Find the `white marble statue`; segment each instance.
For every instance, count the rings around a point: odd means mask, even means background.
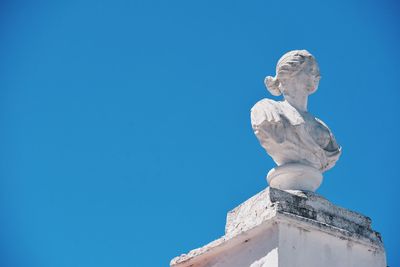
[[[254,132],[263,147],[272,158],[278,166],[274,168],[268,173],[267,178],[270,186],[284,190],[300,190],[315,191],[322,182],[322,173],[334,166],[341,153],[341,148],[336,142],[332,133],[325,123],[315,117],[307,111],[307,104],[308,96],[317,90],[320,78],[319,67],[314,57],[307,50],[295,50],[287,53],[278,60],[275,77],[266,76],[265,83],[269,91],[276,96],[283,94],[284,101],[276,101],[269,99],[264,99],[255,104],[251,110],[251,121]]]

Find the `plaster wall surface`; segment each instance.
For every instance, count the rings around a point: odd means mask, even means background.
[[[307,266],[342,267],[386,267],[385,253],[380,249],[347,239],[320,231],[310,230],[305,229],[292,224],[283,223],[279,225],[279,267],[303,267]],[[265,267],[270,266],[265,264]]]
[[[233,267],[238,267],[249,266],[253,267],[264,266],[262,263],[268,262],[268,266],[273,267],[278,267],[278,241],[279,243],[278,229],[277,225],[272,225],[270,228],[266,229],[257,235],[256,236],[247,238],[242,241],[237,243],[231,250],[226,250],[217,257],[214,258],[205,266],[222,267],[228,266]]]

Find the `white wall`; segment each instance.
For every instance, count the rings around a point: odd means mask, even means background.
[[[224,252],[220,254],[205,266],[214,267],[242,267],[246,266],[257,267],[262,267],[261,263],[265,262],[269,263],[268,267],[278,267],[278,257],[277,248],[279,239],[278,232],[278,225],[270,225],[272,226],[259,233],[252,237],[241,239],[240,243],[235,244],[231,249],[227,248]],[[255,263],[256,261],[260,261],[259,263]]]
[[[385,255],[383,251],[369,246],[363,245],[357,242],[351,241],[316,230],[305,230],[293,225],[282,223],[279,227],[279,267],[303,267],[307,266],[340,267],[386,267]]]

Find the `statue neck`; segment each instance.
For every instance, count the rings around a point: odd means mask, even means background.
[[[299,111],[303,112],[307,112],[308,94],[307,89],[295,82],[292,82],[288,84],[285,84],[283,92],[284,100]],[[290,88],[289,90],[285,88]]]
[[[303,112],[307,112],[307,106],[308,96],[306,95],[298,95],[294,96],[288,95],[284,95],[284,97],[285,101],[295,108],[299,111]]]

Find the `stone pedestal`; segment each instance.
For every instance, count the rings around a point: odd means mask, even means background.
[[[386,267],[386,260],[385,253],[380,235],[371,229],[371,220],[367,217],[334,205],[315,193],[296,191],[284,191],[272,188],[268,188],[243,203],[228,213],[225,235],[203,247],[177,257],[170,262],[172,267],[248,267],[322,267]]]

